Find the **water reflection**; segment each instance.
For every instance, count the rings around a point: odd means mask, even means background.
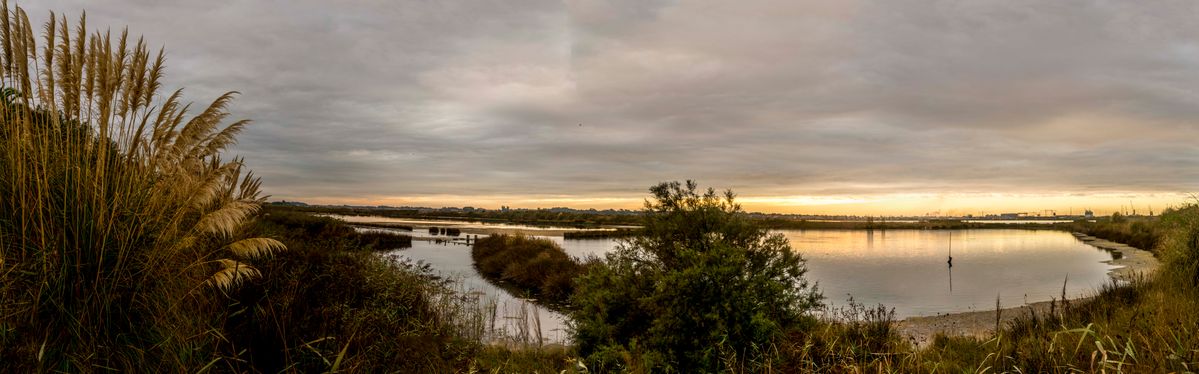
[[[949,291],[952,295],[953,287],[953,275],[952,266],[949,266],[947,270],[948,274],[948,279]]]
[[[792,247],[808,259],[808,279],[815,281],[831,305],[844,305],[851,294],[856,301],[869,305],[880,303],[895,309],[898,318],[994,308],[997,294],[1003,307],[1019,306],[1026,302],[1046,301],[1060,296],[1064,280],[1069,277],[1065,292],[1071,297],[1081,296],[1108,282],[1107,270],[1114,268],[1101,262],[1111,259],[1111,255],[1081,242],[1066,232],[1025,230],[779,230],[790,240]],[[520,301],[484,280],[474,271],[467,246],[414,241],[413,248],[399,251],[397,255],[431,263],[435,269],[462,277],[469,288],[493,295],[511,305],[519,305]],[[618,245],[617,239],[565,240],[560,236],[546,236],[561,245],[567,253],[578,258],[593,256],[602,257]],[[542,309],[540,313],[546,336],[558,341],[566,339],[565,316]],[[951,244],[953,260],[952,266],[946,266]]]
[[[566,316],[538,306],[526,300],[518,298],[486,281],[475,271],[470,255],[470,247],[464,245],[441,243],[424,240],[414,240],[411,248],[390,252],[389,255],[428,263],[442,276],[459,281],[462,293],[486,299],[488,303],[494,303],[496,316],[496,329],[507,331],[510,335],[531,334],[539,334],[545,343],[563,343],[569,340],[566,328]],[[535,329],[539,332],[530,332]]]
[[[952,230],[938,231],[916,230],[887,230],[886,236],[861,231],[838,230],[781,231],[808,260],[809,279],[817,280],[828,302],[843,305],[851,294],[857,301],[869,304],[882,303],[895,309],[898,317],[993,309],[997,294],[1004,308],[1029,302],[1046,301],[1060,296],[1064,279],[1070,277],[1065,289],[1069,297],[1076,297],[1092,291],[1108,281],[1107,271],[1112,267],[1101,262],[1112,258],[1107,253],[1080,242],[1068,233],[1052,231],[1012,230]],[[948,268],[946,260],[952,234],[953,266]],[[947,275],[943,278],[932,275],[940,272]]]

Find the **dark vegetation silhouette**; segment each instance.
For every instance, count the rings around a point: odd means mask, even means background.
[[[637,223],[638,217],[630,212],[615,211],[571,212],[552,209],[512,210],[505,211],[483,210],[466,212],[454,211],[403,209],[368,207],[330,206],[303,206],[278,204],[288,209],[319,214],[332,214],[352,216],[377,216],[393,218],[443,219],[485,222],[500,222],[539,226],[569,227],[586,228],[608,225],[627,225]]]
[[[620,228],[622,229],[608,230],[597,230],[575,231],[563,232],[563,238],[568,240],[608,239],[611,238],[625,238],[639,235],[639,230],[635,229],[630,229]]]

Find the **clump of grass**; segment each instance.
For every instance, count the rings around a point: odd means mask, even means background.
[[[382,251],[406,248],[411,247],[412,240],[410,236],[396,234],[385,232],[370,231],[361,233],[357,235],[360,244],[363,248]]]
[[[0,36],[4,52],[0,61],[0,100],[0,269],[0,355],[8,369],[23,371],[89,371],[104,367],[128,372],[148,367],[182,372],[210,364],[221,333],[213,327],[220,315],[219,295],[260,273],[246,261],[263,259],[285,248],[277,239],[247,237],[241,228],[262,205],[258,179],[242,171],[242,160],[220,157],[249,121],[227,122],[227,106],[236,93],[226,93],[198,111],[183,102],[181,90],[164,96],[160,92],[165,60],[163,52],[151,53],[145,41],[109,31],[89,33],[83,16],[74,28],[53,13],[42,28],[31,25],[23,9],[0,4]]]
[[[574,292],[574,279],[584,271],[584,266],[567,254],[555,243],[547,239],[530,237],[522,235],[493,235],[476,241],[472,247],[472,257],[475,267],[485,278],[503,284],[510,285],[534,297],[546,300],[548,305],[561,307],[567,304],[569,299]]]
[[[614,230],[593,230],[575,231],[563,232],[563,238],[567,240],[607,239],[610,238],[624,238],[638,235],[639,231],[634,229],[618,229]]]
[[[784,338],[773,343],[759,359],[763,361],[760,365],[779,372],[806,372],[826,370],[844,370],[848,368],[897,368],[896,358],[910,355],[909,346],[899,335],[895,327],[895,311],[882,305],[869,307],[857,302],[851,297],[845,306],[830,308],[821,308],[817,314],[821,317],[819,322],[804,329],[791,329]]]
[[[388,223],[356,222],[352,224],[353,226],[362,227],[383,228],[397,230],[406,231],[410,232],[414,230],[414,226]],[[281,210],[286,209],[277,205],[272,207],[278,208]],[[286,210],[290,212],[295,210]]]

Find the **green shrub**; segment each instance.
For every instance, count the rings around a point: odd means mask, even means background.
[[[632,237],[577,281],[573,312],[575,339],[581,354],[600,370],[623,368],[688,372],[725,370],[729,361],[754,362],[789,331],[803,331],[815,323],[805,312],[819,305],[820,296],[804,278],[805,262],[781,234],[771,234],[745,217],[730,190],[720,197],[711,189],[701,195],[690,180],[685,186],[677,182],[660,184],[650,189],[654,199],[645,203],[642,235]]]

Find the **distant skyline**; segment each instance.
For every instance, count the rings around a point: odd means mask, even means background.
[[[662,181],[695,179],[701,186],[735,190],[748,210],[781,213],[907,215],[1097,210],[1101,215],[1132,205],[1139,211],[1186,203],[1199,187],[1199,2],[1057,1],[645,1],[259,1],[41,0],[17,1],[40,26],[51,9],[74,22],[87,9],[89,28],[125,28],[167,51],[166,93],[185,86],[185,99],[204,104],[228,89],[242,92],[231,108],[235,117],[254,120],[231,153],[244,156],[272,199],[334,204],[512,207],[639,208],[649,186]]]

